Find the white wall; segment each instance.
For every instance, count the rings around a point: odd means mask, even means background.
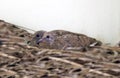
[[[6,20],[7,21],[18,25],[25,26],[34,30],[48,30],[59,29],[63,29],[76,32],[83,33],[101,40],[107,43],[108,42],[113,43],[111,44],[117,43],[120,39],[120,0],[0,0],[0,19]]]

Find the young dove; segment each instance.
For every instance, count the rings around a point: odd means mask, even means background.
[[[41,30],[42,31],[37,31],[34,35],[30,43],[30,45],[39,47],[40,48],[56,49],[64,50],[75,49],[73,48],[77,49],[81,49],[86,48],[93,46],[100,46],[102,43],[99,41],[95,39],[82,34],[74,33],[69,31],[61,30],[55,30],[48,32]]]

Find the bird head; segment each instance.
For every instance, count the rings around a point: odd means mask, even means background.
[[[51,46],[54,41],[54,39],[55,39],[53,34],[49,32],[46,32],[40,36],[37,36],[41,34],[40,33],[36,34],[36,37],[38,37],[36,40],[36,42],[37,44],[44,43],[44,42],[50,44]]]
[[[38,40],[42,39],[43,36],[46,31],[40,30],[41,31],[37,31],[33,36],[32,40],[30,41],[30,45],[34,45],[38,43]]]

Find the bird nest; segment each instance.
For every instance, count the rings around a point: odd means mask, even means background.
[[[27,41],[32,38],[32,34],[26,31],[26,29],[19,26],[8,23],[4,21],[0,20],[0,78],[120,78],[120,48],[118,47],[112,47],[103,45],[99,47],[95,47],[85,52],[79,51],[71,51],[73,50],[68,51],[52,49],[43,49],[32,46],[27,45]]]

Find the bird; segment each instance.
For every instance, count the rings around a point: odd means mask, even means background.
[[[120,40],[117,45],[118,45],[119,48],[120,46]]]
[[[41,31],[38,31],[34,34],[32,39],[31,40],[30,45],[39,47],[40,48],[54,49],[67,50],[75,48],[83,49],[84,48],[92,46],[99,46],[103,43],[101,41],[94,39],[96,38],[89,37],[86,35],[72,32],[64,30],[56,30],[48,31],[48,32],[43,30],[39,30]]]
[[[46,31],[42,30],[35,32],[31,40],[28,41],[28,44],[33,46],[37,46],[38,45],[38,41],[40,38],[41,40],[43,36]]]

